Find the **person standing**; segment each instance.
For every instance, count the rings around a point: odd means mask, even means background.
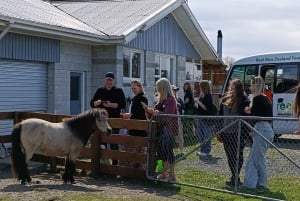
[[[147,105],[148,105],[148,100],[145,96],[144,94],[145,94],[143,85],[140,81],[136,80],[135,80],[131,82],[131,86],[132,92],[134,95],[134,96],[131,100],[131,102],[129,106],[129,113],[128,111],[129,116],[125,117],[126,118],[142,120],[146,120],[146,116],[145,111],[142,104],[143,103]],[[129,135],[146,137],[147,135],[146,131],[133,130],[129,130]]]
[[[182,121],[180,117],[179,119],[179,131],[178,135],[175,136],[175,140],[179,147],[180,151],[180,152],[176,157],[176,158],[180,158],[184,156],[184,140],[182,126]],[[173,85],[171,85],[173,92],[174,95],[177,102],[177,107],[179,116],[180,115],[182,115],[184,110],[184,103],[183,101],[178,95],[179,88],[177,86]]]
[[[184,104],[184,115],[195,115],[194,99],[193,90],[190,82],[185,82],[183,86],[184,96],[184,100],[183,98]],[[195,137],[195,123],[193,118],[191,118],[185,117],[183,120],[183,135],[186,137],[190,136]]]
[[[220,134],[219,137],[223,145],[227,158],[229,168],[231,173],[231,177],[226,181],[226,185],[230,186],[234,186],[236,181],[238,185],[242,184],[239,177],[242,166],[244,161],[243,152],[245,146],[245,142],[246,132],[242,130],[241,135],[238,135],[238,127],[234,127],[232,126]],[[235,79],[230,82],[228,90],[222,100],[222,103],[220,107],[219,115],[230,116],[243,116],[248,115],[244,111],[245,107],[249,106],[249,101],[245,94],[244,89],[242,82],[238,79]],[[231,121],[228,119],[224,119],[224,126],[228,125]]]
[[[163,160],[163,169],[169,168],[169,173],[165,172],[159,175],[158,179],[165,181],[173,182],[176,181],[174,169],[174,165],[175,159],[173,148],[174,138],[178,133],[179,126],[178,123],[178,117],[168,116],[159,116],[159,114],[164,114],[177,115],[178,112],[177,107],[177,102],[173,94],[169,80],[165,78],[160,78],[156,83],[156,88],[158,96],[158,101],[152,109],[145,105],[144,104],[144,108],[148,116],[156,115],[157,121],[159,122],[158,129],[158,135],[157,156],[157,160]]]
[[[254,128],[259,132],[254,134],[253,139],[253,143],[250,151],[245,170],[245,174],[244,187],[249,188],[256,188],[263,189],[267,188],[267,167],[266,154],[269,147],[269,141],[272,142],[274,137],[274,132],[271,125],[271,122],[267,121],[259,121],[259,120],[255,122]],[[267,96],[263,92],[265,84],[263,77],[257,76],[250,80],[250,89],[252,96],[250,106],[245,108],[245,112],[250,115],[254,116],[265,117],[272,117],[272,105],[270,101]],[[264,139],[265,137],[268,141]]]
[[[207,80],[204,80],[200,81],[198,90],[199,97],[195,99],[196,114],[202,116],[209,115],[211,114],[209,110],[213,107],[213,100],[212,98],[210,86],[208,81]],[[208,127],[208,123],[204,118],[200,119],[202,118],[198,119],[197,120],[196,132],[197,132],[199,139],[200,143],[203,143],[205,140],[206,142],[200,146],[200,151],[196,154],[202,157],[205,157],[210,155],[211,149],[211,130],[209,126]]]
[[[106,109],[109,115],[109,118],[120,118],[120,115],[121,109],[124,109],[126,105],[126,102],[124,93],[122,89],[115,86],[115,77],[113,73],[108,71],[105,75],[105,80],[104,87],[101,87],[97,89],[90,102],[90,106],[93,108],[102,108]],[[118,145],[116,144],[112,144],[110,145],[112,150],[118,150]],[[116,165],[118,164],[118,160],[112,160],[112,165]],[[113,130],[114,135],[119,133],[119,129],[113,129]]]
[[[143,104],[148,105],[148,99],[145,97],[143,83],[138,80],[135,80],[131,81],[131,89],[134,96],[131,100],[128,113],[123,113],[123,118],[127,119],[131,119],[146,120],[146,115],[145,111],[143,107]],[[145,153],[146,151],[146,147],[130,145],[124,145],[124,150],[130,152],[141,153]],[[134,163],[127,162],[123,161],[125,162],[119,162],[121,165],[124,164],[124,166],[128,167],[144,169],[146,168],[146,164]],[[130,130],[129,129],[128,134],[132,136],[147,137],[147,133],[146,131],[136,130]]]

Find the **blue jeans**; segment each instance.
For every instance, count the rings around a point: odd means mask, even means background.
[[[274,132],[270,124],[266,122],[259,122],[257,123],[256,123],[254,128],[260,132],[255,134],[253,138],[253,142],[249,155],[245,170],[245,175],[244,186],[250,188],[255,188],[258,186],[262,186],[267,187],[267,167],[266,154],[269,147],[269,143],[260,136],[260,134],[264,136],[267,139],[272,142],[274,136]]]
[[[200,150],[200,152],[207,153],[205,154],[210,154],[211,150],[211,131],[209,127],[205,121],[201,119],[198,119],[197,122],[197,132],[199,140],[200,143],[204,143],[202,142],[206,141],[205,143],[201,145]]]

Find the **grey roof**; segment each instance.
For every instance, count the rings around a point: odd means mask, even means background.
[[[109,35],[121,35],[125,36],[137,27],[143,24],[154,16],[158,14],[165,8],[170,4],[176,2],[176,0],[138,0],[132,1],[126,0],[110,1],[108,0],[106,1],[73,2],[65,1],[55,2],[54,0],[53,4],[58,8],[87,24]]]
[[[126,43],[137,37],[137,32],[141,30],[145,31],[160,20],[171,13],[174,17],[198,52],[202,59],[215,63],[219,63],[216,53],[188,6],[185,0],[88,0],[66,0],[62,1],[30,0],[0,0],[0,30],[3,26],[7,30],[28,33],[34,33],[43,36],[48,36],[88,42],[92,44],[99,43]]]
[[[101,32],[94,28],[58,9],[49,3],[44,1],[38,0],[0,0],[0,17],[6,19],[19,22],[22,21],[28,24],[34,24],[45,25],[62,28],[75,30],[82,31],[98,35],[103,35]]]

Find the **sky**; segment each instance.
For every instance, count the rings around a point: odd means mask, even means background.
[[[273,52],[300,50],[300,4],[298,0],[286,0],[282,1],[270,0],[188,0],[188,4],[199,24],[208,38],[215,50],[217,50],[217,31],[221,30],[223,35],[222,52],[223,59],[227,56],[235,59],[236,60],[244,57],[262,53]]]

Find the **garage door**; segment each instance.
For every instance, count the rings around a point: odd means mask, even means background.
[[[0,60],[0,112],[19,111],[46,111],[47,107],[47,67],[45,63],[18,62],[14,61]],[[11,132],[12,125],[12,121],[0,121],[0,135],[4,135]]]

